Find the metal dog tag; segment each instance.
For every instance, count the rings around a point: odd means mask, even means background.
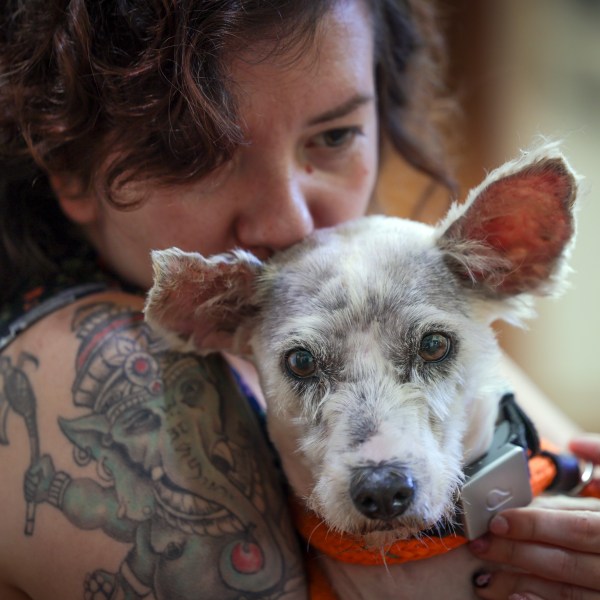
[[[462,534],[470,540],[477,538],[487,532],[490,519],[500,511],[508,508],[526,506],[531,502],[532,498],[529,476],[528,462],[526,451],[521,447],[508,442],[465,469],[466,480],[463,486],[457,512],[462,522]]]

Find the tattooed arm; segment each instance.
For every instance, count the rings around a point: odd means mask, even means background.
[[[294,599],[306,597],[295,537],[289,524],[279,480],[260,425],[236,387],[225,362],[218,356],[204,358],[174,351],[143,322],[140,299],[120,294],[102,294],[57,311],[23,333],[0,357],[0,511],[0,597],[13,599],[15,588],[34,600],[100,598],[196,599],[253,597]]]

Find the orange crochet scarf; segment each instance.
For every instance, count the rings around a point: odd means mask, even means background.
[[[426,540],[409,539],[396,542],[383,553],[380,549],[364,548],[359,538],[350,535],[333,532],[313,513],[304,508],[298,501],[292,501],[291,506],[292,514],[297,530],[312,548],[323,554],[344,562],[367,565],[399,564],[410,561],[432,557],[449,551],[466,543],[466,537],[454,534],[439,538],[430,538]],[[551,459],[542,455],[529,459],[530,481],[533,494],[537,496],[551,484],[556,474],[556,466]],[[307,562],[309,585],[309,596],[311,600],[337,600],[337,596],[331,588],[324,574],[319,567],[316,557],[312,556]]]

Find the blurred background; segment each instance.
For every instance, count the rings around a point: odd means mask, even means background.
[[[486,2],[479,0],[441,1],[442,21],[448,41],[450,70],[449,86],[462,108],[461,130],[454,133],[459,142],[456,152],[460,158],[457,171],[463,200],[469,188],[478,184],[489,170],[513,158],[542,136],[563,140],[562,148],[572,166],[584,177],[578,217],[578,237],[571,264],[575,271],[570,278],[571,288],[559,299],[537,301],[538,318],[530,321],[526,331],[502,325],[498,327],[500,342],[508,353],[554,403],[585,431],[600,431],[600,0],[501,0]],[[402,173],[398,165],[388,164],[382,178],[382,202],[386,211],[394,214],[395,198],[412,190],[416,197],[427,189],[427,182],[410,172]],[[442,194],[434,194],[424,218],[435,221],[445,201]]]

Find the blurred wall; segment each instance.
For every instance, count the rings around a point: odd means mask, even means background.
[[[504,0],[490,3],[485,27],[489,32],[489,66],[493,93],[488,96],[493,156],[500,162],[528,146],[538,134],[563,140],[563,149],[572,166],[584,177],[578,217],[578,236],[571,263],[574,269],[569,290],[559,300],[543,300],[538,303],[539,318],[531,322],[529,331],[505,329],[501,338],[505,348],[556,404],[586,430],[600,431],[600,2],[595,0]]]

